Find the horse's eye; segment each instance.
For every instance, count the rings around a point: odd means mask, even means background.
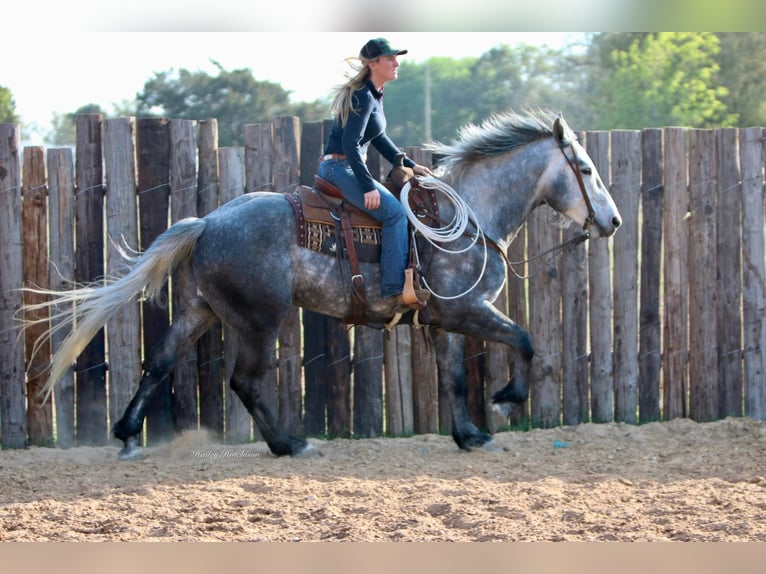
[[[589,167],[585,167],[581,170],[584,175],[592,175],[592,169]]]

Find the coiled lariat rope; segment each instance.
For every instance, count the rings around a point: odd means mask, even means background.
[[[487,242],[474,212],[463,200],[454,189],[444,182],[434,177],[423,177],[418,179],[420,187],[441,193],[454,208],[454,214],[451,221],[439,227],[432,227],[421,221],[411,208],[409,203],[410,181],[406,182],[401,191],[401,200],[408,218],[413,228],[413,242],[416,265],[420,268],[420,260],[414,233],[419,233],[433,246],[441,251],[451,254],[460,254],[470,250],[480,239],[484,248],[482,268],[477,280],[467,289],[461,293],[449,296],[436,293],[427,282],[425,276],[420,277],[423,285],[434,296],[443,300],[453,300],[464,296],[473,290],[479,283],[483,277],[486,270],[488,256],[487,249]],[[471,236],[471,240],[467,246],[461,249],[448,249],[443,245],[452,243],[467,235],[467,230],[470,223],[477,229]]]

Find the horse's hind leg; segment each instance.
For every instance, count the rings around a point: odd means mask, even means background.
[[[465,337],[459,334],[447,332],[442,329],[434,329],[433,336],[438,368],[439,381],[447,395],[452,417],[452,437],[461,449],[469,451],[480,447],[490,451],[499,449],[490,435],[478,429],[471,421],[467,405],[467,389],[465,377],[464,354],[464,345]]]
[[[198,299],[193,299],[179,315],[175,317],[171,326],[160,338],[151,349],[144,364],[143,374],[138,388],[120,420],[115,423],[112,430],[115,437],[123,441],[124,446],[119,455],[121,459],[130,459],[139,456],[139,438],[148,405],[163,384],[169,384],[172,370],[178,357],[184,354],[211,325],[215,321],[215,316],[206,304]]]
[[[240,345],[234,372],[231,378],[230,385],[251,415],[271,452],[278,456],[310,456],[316,453],[311,445],[301,438],[291,436],[285,428],[280,427],[274,414],[261,395],[261,386],[265,375],[273,366],[273,345],[276,339],[276,332],[271,336],[265,336],[261,333],[250,333],[245,339],[240,332]]]

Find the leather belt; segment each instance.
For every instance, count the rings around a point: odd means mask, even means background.
[[[344,160],[348,157],[347,156],[343,154],[331,153],[330,154],[326,154],[322,156],[321,155],[320,161],[333,160]]]
[[[347,156],[343,154],[331,153],[320,156],[320,161],[333,160],[346,160]],[[363,162],[367,160],[366,153],[362,158]]]

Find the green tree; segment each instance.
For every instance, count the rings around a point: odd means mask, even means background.
[[[702,128],[732,126],[736,121],[736,115],[728,112],[723,100],[728,93],[725,87],[716,84],[715,79],[719,69],[716,57],[719,51],[719,40],[713,33],[654,33],[633,39],[626,49],[614,49],[610,54],[611,67],[606,69],[604,77],[598,84],[595,101],[599,115],[593,129],[637,129],[672,125]]]
[[[729,32],[716,34],[720,40],[719,67],[717,81],[728,90],[727,95],[722,98],[728,109],[738,114],[738,127],[753,127],[766,125],[766,74],[766,32]]]
[[[427,138],[425,123],[426,109],[426,91],[430,92],[431,140],[451,141],[459,129],[468,123],[479,123],[491,115],[509,110],[522,111],[526,109],[543,108],[564,112],[570,124],[586,116],[583,110],[583,98],[579,93],[582,61],[559,51],[544,47],[503,45],[492,49],[478,58],[433,58],[422,64],[403,62],[396,82],[386,87],[385,106],[390,125],[387,131],[400,146],[419,145]]]
[[[0,86],[0,123],[8,123],[15,124],[19,123],[19,119],[15,111],[15,102],[11,92],[7,87]]]
[[[177,119],[192,119],[199,120],[213,118],[218,119],[219,141],[221,146],[243,145],[243,128],[245,124],[270,122],[277,115],[296,115],[305,121],[320,119],[326,109],[321,103],[292,105],[289,100],[289,93],[276,83],[256,80],[250,69],[226,70],[214,61],[219,75],[211,76],[204,72],[192,72],[181,68],[176,75],[172,70],[158,73],[144,85],[144,90],[137,95],[137,114],[147,116],[161,116]]]
[[[386,86],[384,104],[389,125],[386,131],[399,146],[420,146],[429,138],[426,128],[426,91],[430,94],[430,111],[431,129],[430,140],[443,140],[453,137],[457,128],[472,118],[472,110],[470,99],[472,95],[471,70],[475,58],[460,59],[456,60],[448,58],[433,58],[422,64],[403,62],[399,70],[399,78],[394,82]]]

